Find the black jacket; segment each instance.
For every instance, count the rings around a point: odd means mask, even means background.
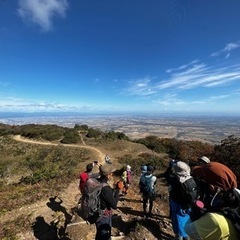
[[[107,209],[109,210],[118,208],[117,207],[117,205],[119,197],[119,190],[112,189],[109,185],[107,185],[103,187],[102,190],[100,194],[100,201],[101,207],[99,207],[103,210]],[[98,180],[103,183],[107,183],[107,178],[104,178],[102,177]]]

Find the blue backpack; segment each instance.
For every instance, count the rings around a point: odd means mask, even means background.
[[[155,195],[155,190],[151,186],[152,177],[154,176],[150,175],[142,174],[140,178],[139,187],[140,185],[140,192],[145,195],[147,196],[151,196]]]

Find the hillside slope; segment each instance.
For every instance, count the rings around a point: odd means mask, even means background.
[[[95,226],[87,224],[78,214],[77,205],[80,195],[78,188],[78,179],[75,179],[67,188],[62,191],[56,196],[48,196],[48,198],[20,207],[0,216],[0,221],[2,226],[11,222],[18,221],[25,226],[25,231],[17,234],[18,239],[23,240],[32,240],[36,239],[45,240],[56,239],[87,240],[94,239],[95,231]],[[171,225],[168,215],[168,204],[166,200],[167,190],[163,179],[159,178],[157,184],[163,197],[156,200],[153,211],[154,217],[150,219],[143,219],[141,196],[138,190],[138,186],[139,176],[133,174],[133,180],[127,195],[120,198],[118,205],[118,209],[114,211],[113,224],[113,232],[112,230],[113,239],[147,239],[151,240],[156,239],[171,239],[172,236]],[[83,145],[78,146],[87,148],[94,152],[95,158],[103,160],[104,153],[96,147]],[[15,136],[15,140],[22,141],[32,144],[56,145],[55,143],[35,141]],[[116,170],[122,167],[116,160],[113,165]],[[147,149],[139,149],[132,150],[139,153]],[[110,184],[119,178],[116,175]],[[113,152],[110,152],[114,159],[115,157]],[[116,156],[120,155],[120,152],[116,152]],[[67,147],[71,147],[69,144]]]

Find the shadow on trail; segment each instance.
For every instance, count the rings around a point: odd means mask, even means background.
[[[59,229],[57,229],[57,234],[60,238],[58,239],[68,239],[66,229],[68,224],[71,223],[72,217],[72,215],[68,213],[65,207],[61,205],[64,202],[58,197],[57,196],[49,198],[49,202],[46,203],[47,206],[55,212],[62,212],[64,215],[64,223],[62,227],[61,225]]]
[[[55,223],[53,222],[52,221],[49,225],[46,221],[45,223],[44,217],[40,216],[38,216],[32,226],[32,229],[36,238],[36,239],[41,240],[58,240],[58,228],[57,228]]]
[[[173,236],[161,230],[160,225],[160,221],[154,217],[152,218],[145,219],[137,217],[130,221],[124,221],[121,216],[117,215],[113,215],[113,227],[117,228],[119,232],[123,232],[125,234],[123,235],[128,235],[134,229],[135,229],[140,225],[144,227],[150,232],[151,232],[153,236],[157,239],[168,240],[173,238]],[[142,218],[142,212],[136,211],[132,211],[126,208],[122,208],[120,209],[126,212],[126,213],[133,214],[137,216],[141,216]]]
[[[155,237],[158,239],[167,240],[172,239],[172,235],[169,234],[164,232],[160,229],[159,222],[153,219],[146,219],[141,221],[142,225],[150,231],[154,236]]]
[[[136,221],[127,221],[127,222],[123,220],[121,216],[117,215],[113,215],[113,219],[112,223],[114,228],[117,228],[119,232],[123,232],[125,236],[126,235],[129,234],[136,224]]]
[[[119,207],[117,208],[125,214],[127,214],[135,216],[143,216],[143,211],[141,211],[135,210],[130,207]]]
[[[136,203],[140,203],[143,202],[139,199],[138,199],[125,198],[125,196],[120,196],[119,201],[131,202]]]

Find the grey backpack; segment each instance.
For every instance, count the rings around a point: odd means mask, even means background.
[[[100,216],[101,216],[100,201],[100,195],[101,191],[104,186],[109,185],[106,183],[102,183],[97,180],[98,179],[93,178],[89,178],[86,182],[83,192],[83,199],[81,203],[81,214],[82,218],[91,224],[95,223]]]

